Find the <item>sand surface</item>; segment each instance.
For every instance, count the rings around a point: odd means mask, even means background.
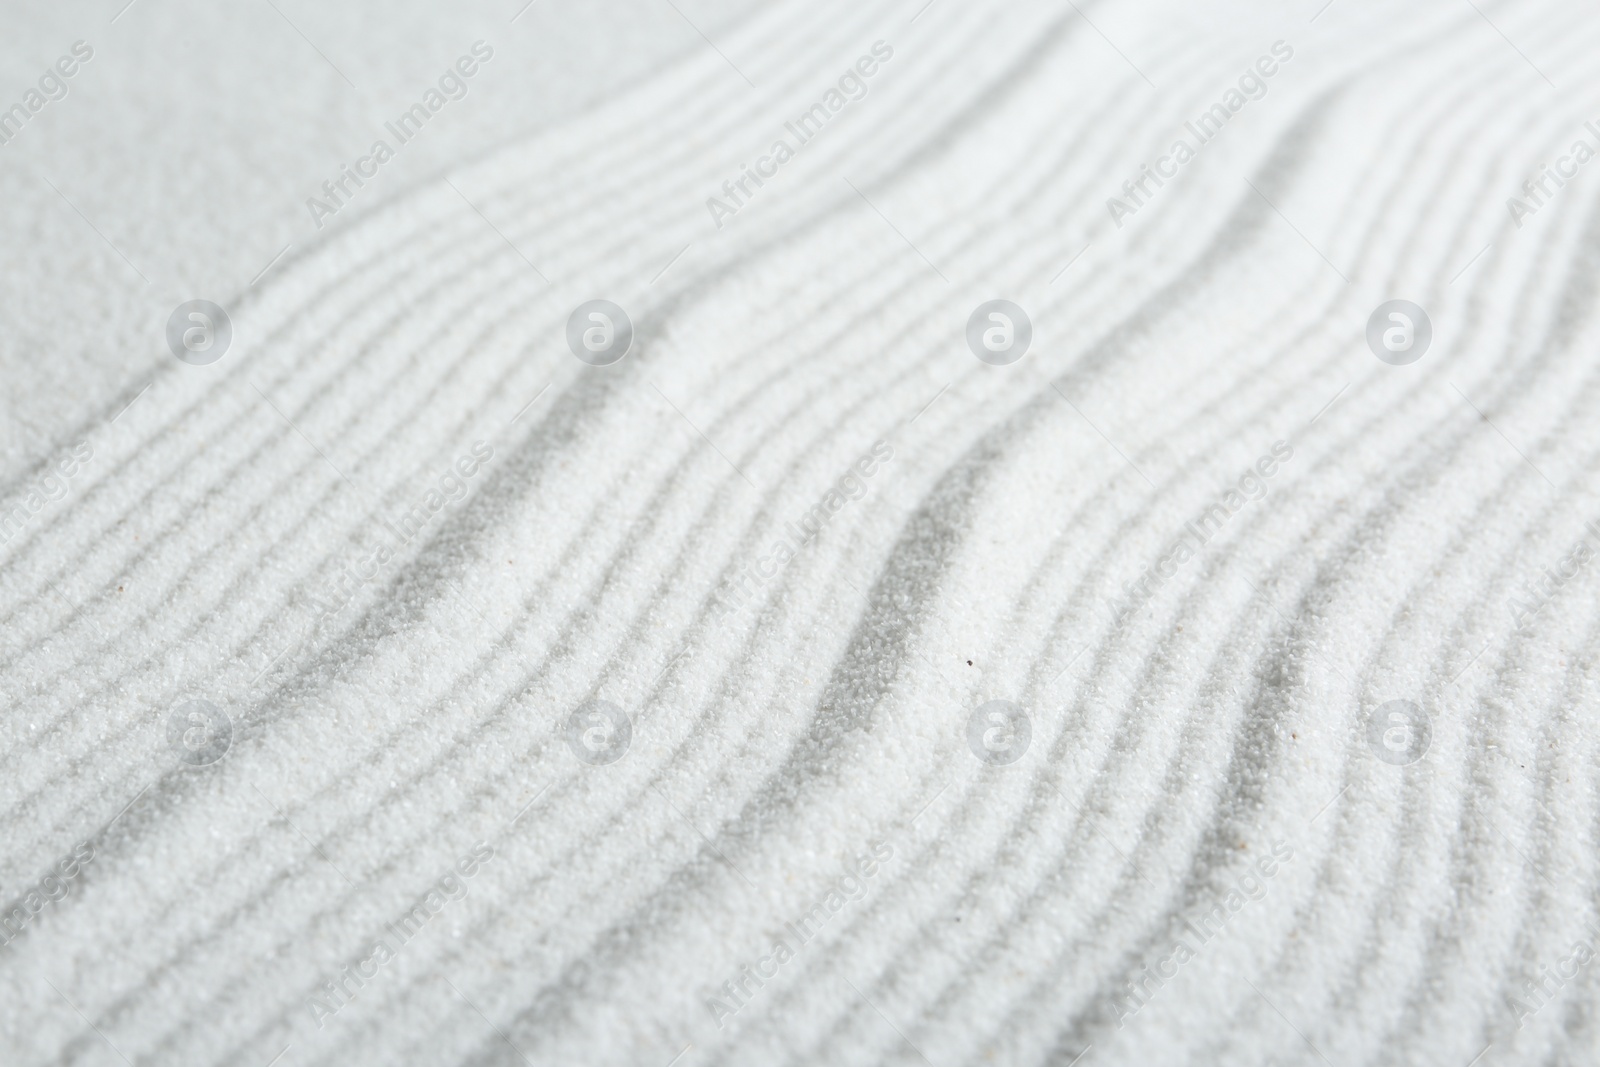
[[[0,709],[0,1064],[193,1065],[1338,1064],[1592,1064],[1600,1061],[1596,967],[1599,364],[1600,16],[1577,2],[787,0],[338,6],[282,0],[229,4],[14,5],[0,40],[0,105],[28,112],[0,153]]]

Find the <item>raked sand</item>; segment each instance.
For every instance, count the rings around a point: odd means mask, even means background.
[[[8,1064],[589,1064],[1576,1065],[1596,1063],[1599,492],[1598,162],[1600,21],[1580,3],[1042,3],[783,0],[749,11],[649,8],[683,33],[561,108],[519,112],[531,56],[510,3],[440,41],[325,148],[277,160],[247,116],[219,105],[204,166],[288,170],[250,254],[211,272],[179,264],[180,237],[141,237],[138,196],[108,225],[117,169],[55,171],[39,152],[11,164],[65,238],[11,248],[16,329],[40,338],[58,289],[28,292],[27,266],[106,290],[107,306],[59,335],[71,376],[12,341],[2,510],[18,516],[0,552],[0,890],[13,932],[0,952],[0,1062]],[[333,95],[361,39],[286,4],[272,43]],[[361,164],[373,140],[481,38],[496,54],[391,160]],[[233,335],[221,359],[195,366],[167,352],[166,314],[188,298],[222,305]],[[1032,340],[1016,362],[975,359],[967,319],[995,298],[1025,310]],[[568,317],[595,298],[624,309],[634,336],[620,360],[575,358]],[[1367,322],[1390,299],[1425,308],[1432,338],[1414,363],[1378,359]],[[343,165],[378,168],[327,208],[304,205]],[[72,95],[35,115],[21,136],[63,137]],[[116,28],[151,14],[132,7],[96,46],[113,97]],[[373,47],[430,26],[398,17],[374,25]]]

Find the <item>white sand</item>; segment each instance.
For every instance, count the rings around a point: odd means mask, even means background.
[[[0,891],[21,932],[0,950],[0,1064],[164,1064],[1465,1064],[1596,1063],[1596,571],[1596,490],[1595,162],[1515,226],[1505,203],[1600,121],[1594,14],[1575,3],[1089,3],[703,3],[655,4],[432,12],[342,14],[286,3],[211,15],[140,4],[44,14],[4,50],[3,104],[81,37],[97,54],[0,155],[9,271],[1,513],[24,509],[0,556]],[[320,232],[303,204],[479,38],[496,57]],[[718,229],[706,204],[880,41],[890,51],[852,101]],[[1105,206],[1279,40],[1293,57],[1118,229]],[[626,308],[637,335],[620,363],[591,367],[567,351],[567,315],[596,296]],[[207,367],[178,362],[161,332],[174,305],[201,296],[228,309],[233,345]],[[1428,310],[1433,345],[1409,367],[1380,363],[1362,336],[1374,307],[1400,297]],[[1026,308],[1034,336],[1022,361],[991,367],[966,348],[971,309],[997,296]],[[977,759],[968,720],[991,700],[1020,707],[1032,736],[1014,763]],[[628,749],[606,763],[600,719],[568,720],[599,699],[628,717]],[[1203,546],[1173,555],[1189,524],[1219,502]],[[1403,753],[1408,705],[1426,717],[1427,751]],[[219,708],[232,733],[221,748],[189,701]],[[815,538],[794,535],[819,503],[829,517]]]

